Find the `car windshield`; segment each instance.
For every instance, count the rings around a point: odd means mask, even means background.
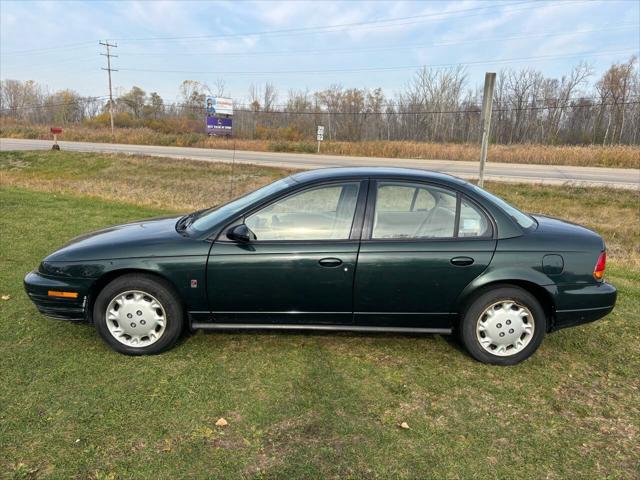
[[[200,213],[193,222],[189,225],[189,229],[198,233],[207,231],[234,213],[241,210],[262,198],[270,195],[284,189],[290,185],[293,181],[288,178],[284,178],[263,187],[246,195],[242,196],[222,205],[213,207]]]
[[[528,230],[532,228],[536,225],[536,221],[530,216],[517,209],[502,199],[475,185],[471,184],[474,190],[482,196],[495,204],[502,209],[515,221],[524,229]]]

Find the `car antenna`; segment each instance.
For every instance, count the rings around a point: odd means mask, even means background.
[[[229,184],[229,200],[233,199],[234,176],[235,166],[236,144],[236,139],[234,137],[233,144],[233,150],[232,161],[231,172],[231,176]]]

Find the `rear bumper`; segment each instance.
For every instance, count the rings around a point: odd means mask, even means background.
[[[46,276],[34,270],[26,275],[24,281],[24,287],[27,294],[41,313],[49,317],[57,319],[73,321],[86,321],[88,317],[86,313],[87,295],[91,281],[87,279],[63,278]],[[78,292],[78,298],[61,298],[53,297],[48,294],[50,290],[72,292]]]
[[[591,322],[602,318],[609,314],[614,308],[617,297],[617,291],[615,287],[608,283],[604,282],[599,284],[581,285],[559,286],[555,292],[556,304],[555,319],[551,330],[556,330]]]

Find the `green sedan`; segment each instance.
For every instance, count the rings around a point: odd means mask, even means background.
[[[304,172],[280,180],[226,204],[179,217],[152,219],[113,227],[81,236],[45,258],[24,280],[26,291],[41,313],[54,318],[93,323],[99,335],[114,349],[128,355],[156,354],[173,346],[185,329],[268,329],[457,334],[471,356],[482,362],[503,365],[516,364],[534,354],[547,332],[600,319],[613,310],[617,289],[604,281],[606,257],[604,241],[599,235],[583,227],[552,218],[525,214],[488,192],[458,178],[427,171],[393,168],[338,168]]]

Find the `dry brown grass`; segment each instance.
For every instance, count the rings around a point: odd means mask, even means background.
[[[208,207],[255,189],[278,178],[291,174],[292,170],[269,168],[237,164],[231,176],[231,165],[227,164],[136,156],[62,152],[5,152],[0,155],[0,183],[24,187],[37,191],[78,194],[183,212]],[[525,211],[558,217],[584,225],[602,234],[606,241],[610,259],[618,264],[640,268],[640,192],[614,189],[494,183],[489,183],[486,188]]]
[[[558,146],[527,144],[517,145],[492,145],[489,151],[489,161],[496,162],[535,164],[636,168],[640,167],[640,147],[620,145],[614,146]],[[117,128],[113,139],[114,143],[228,149],[236,148],[240,150],[314,153],[317,149],[315,142],[298,142],[238,139],[229,140],[223,138],[211,137],[198,133],[188,133],[176,134],[162,133],[148,128]],[[395,141],[332,142],[325,141],[321,146],[322,154],[354,156],[458,160],[477,161],[479,153],[478,144],[435,143]],[[62,139],[72,141],[86,141],[108,143],[112,141],[110,130],[105,128],[92,128],[71,126],[65,129]],[[44,139],[52,138],[47,127],[37,125],[31,126],[5,125],[0,126],[0,137]]]
[[[0,162],[0,185],[13,185],[46,192],[79,194],[98,198],[179,211],[190,211],[222,203],[291,173],[290,170],[259,167],[239,164],[232,168],[230,164],[166,159],[151,157],[60,152],[51,154],[39,152],[3,152]]]
[[[639,166],[640,158],[640,148],[633,146],[555,146],[531,144],[491,145],[488,156],[488,161],[504,163],[589,166],[635,168]],[[434,159],[477,161],[479,157],[479,145],[471,144],[400,142],[362,142],[358,143],[340,142],[328,142],[323,147],[324,152],[339,155],[374,156],[380,157]]]

